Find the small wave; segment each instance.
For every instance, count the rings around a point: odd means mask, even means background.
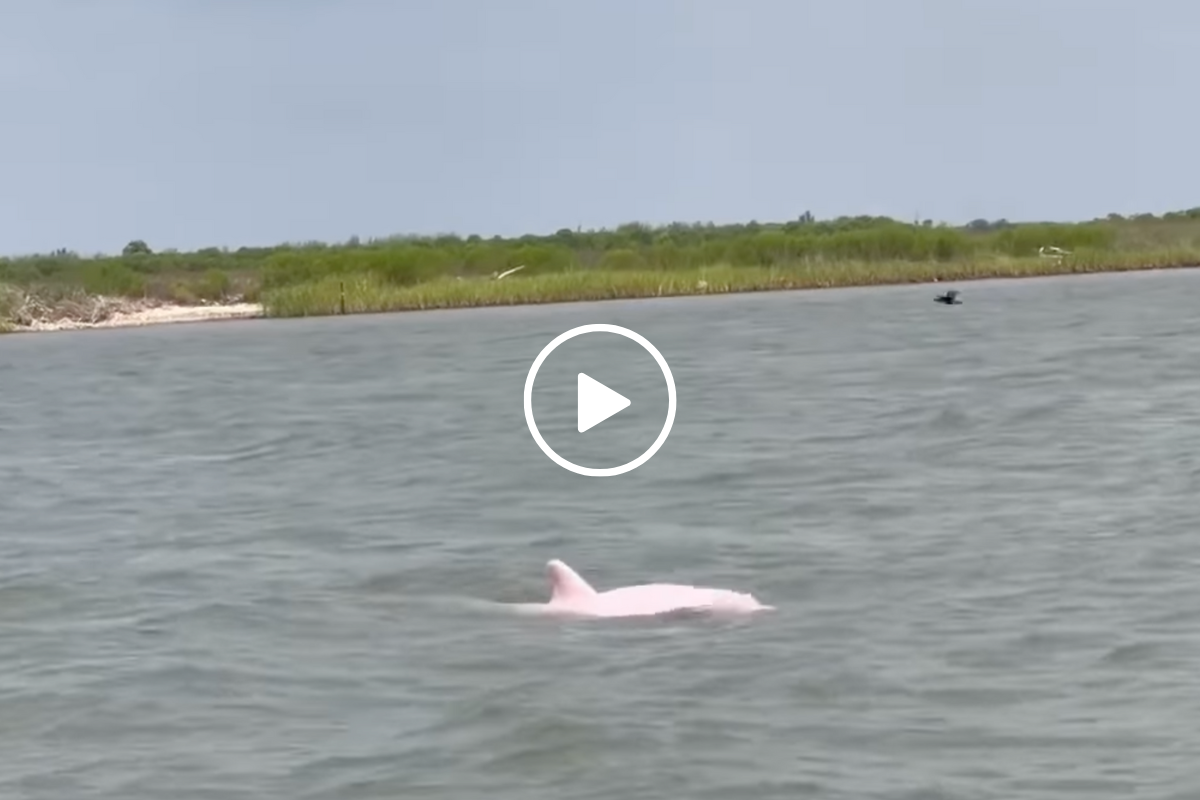
[[[1099,660],[1100,665],[1118,667],[1142,666],[1161,663],[1167,654],[1167,647],[1163,643],[1144,641],[1140,641],[1114,646],[1102,655]]]

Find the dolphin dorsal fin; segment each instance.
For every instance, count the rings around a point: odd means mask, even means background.
[[[551,602],[569,600],[575,598],[595,596],[596,592],[592,586],[561,560],[554,559],[547,563],[547,570],[550,581],[552,592]]]

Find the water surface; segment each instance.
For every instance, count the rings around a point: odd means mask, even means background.
[[[964,306],[935,306],[935,287],[919,286],[40,334],[0,338],[0,795],[15,798],[420,798],[522,800],[582,798],[1187,798],[1200,796],[1200,634],[1200,318],[1195,301],[1200,273],[1175,272],[963,284]],[[584,479],[551,463],[526,430],[521,397],[528,366],[553,336],[588,321],[626,325],[650,339],[669,361],[680,394],[674,432],[644,467],[620,478]],[[654,363],[598,346],[545,369],[545,435],[552,445],[611,462],[652,439],[661,422]],[[546,599],[543,565],[561,557],[601,588],[649,580],[696,582],[751,591],[780,610],[751,621],[557,622],[512,616],[495,604]],[[635,400],[636,408],[591,430],[593,451],[572,437],[573,358],[591,358],[586,371]]]

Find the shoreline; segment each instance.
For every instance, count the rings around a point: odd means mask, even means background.
[[[961,275],[956,277],[853,281],[795,285],[790,280],[768,281],[766,285],[753,281],[737,285],[712,284],[704,280],[675,285],[669,290],[623,292],[599,296],[585,291],[574,297],[524,295],[510,298],[477,296],[462,302],[439,303],[435,300],[390,308],[356,308],[345,315],[418,312],[425,310],[443,310],[530,305],[566,304],[610,300],[628,300],[784,291],[814,291],[855,288],[861,289],[908,285],[937,285],[1004,280],[1035,279],[1125,273],[1148,273],[1200,269],[1200,263],[1175,264],[1117,265],[1082,267],[1076,265],[1060,270],[1051,269],[1027,273]],[[240,302],[197,305],[165,303],[139,306],[136,302],[125,301],[125,309],[115,311],[103,319],[88,321],[64,317],[52,320],[35,320],[28,324],[13,324],[6,330],[0,326],[0,333],[31,333],[122,328],[253,319],[342,316],[336,308],[328,313],[270,314],[268,304]],[[429,285],[408,287],[408,291],[419,293]]]
[[[768,291],[796,291],[914,285],[944,285],[991,280],[1060,277],[1114,273],[1143,273],[1200,268],[1200,259],[1189,253],[1049,264],[1045,258],[952,264],[904,263],[818,265],[799,269],[715,265],[689,270],[645,271],[581,271],[550,273],[506,280],[444,278],[409,286],[397,286],[370,275],[331,276],[267,292],[262,299],[266,318],[286,318],[389,313],[405,311],[440,310],[749,293]]]
[[[157,325],[223,321],[259,318],[263,317],[263,307],[256,303],[231,303],[227,304],[197,305],[166,304],[116,311],[106,318],[94,321],[79,320],[66,317],[53,320],[37,320],[25,325],[13,324],[8,332],[13,334],[138,327]]]

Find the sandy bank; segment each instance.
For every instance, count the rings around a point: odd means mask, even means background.
[[[102,328],[134,327],[150,325],[253,318],[262,316],[263,310],[261,305],[254,303],[238,303],[236,304],[197,306],[163,305],[126,311],[116,311],[106,318],[95,321],[84,321],[67,318],[51,320],[33,320],[27,324],[14,326],[13,332],[55,331]]]

